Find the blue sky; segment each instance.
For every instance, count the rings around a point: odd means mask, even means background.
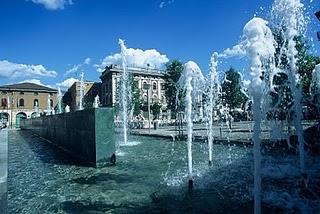
[[[165,55],[170,59],[179,59],[184,62],[192,60],[198,63],[203,72],[207,73],[210,56],[214,51],[221,51],[236,44],[239,40],[244,25],[256,14],[265,18],[271,6],[272,0],[172,0],[166,1],[158,0],[29,0],[0,0],[0,63],[0,84],[4,84],[22,81],[26,79],[40,80],[44,84],[54,86],[69,78],[78,78],[81,69],[85,72],[86,79],[99,80],[99,74],[95,65],[100,65],[105,57],[119,52],[118,38],[124,38],[128,47],[141,50],[156,49],[161,55]],[[319,52],[320,44],[316,39],[315,32],[320,29],[320,22],[312,15],[309,34],[314,40],[314,49]],[[243,62],[235,60],[222,65],[220,69],[224,69],[232,64],[236,67],[243,68]],[[320,8],[319,0],[305,1],[308,6],[312,6],[311,12]]]

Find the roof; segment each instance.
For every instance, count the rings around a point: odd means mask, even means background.
[[[160,77],[164,76],[165,72],[164,70],[158,69],[147,68],[133,67],[127,67],[127,72],[130,73],[141,75],[159,76]],[[123,72],[123,69],[121,65],[109,65],[111,66],[106,66],[105,70],[102,73],[100,78],[107,74],[107,73],[112,72],[116,72],[120,73]]]
[[[57,90],[52,88],[47,87],[42,85],[39,85],[34,83],[30,83],[26,82],[27,83],[22,83],[7,85],[0,86],[0,90],[14,90],[23,91],[21,90],[28,91],[40,91],[53,92],[57,92]]]

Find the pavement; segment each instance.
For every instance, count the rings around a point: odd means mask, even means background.
[[[0,212],[1,214],[5,214],[6,213],[7,203],[7,170],[8,164],[7,160],[8,156],[8,131],[7,129],[3,129],[1,130],[0,131]]]
[[[213,124],[213,135],[215,141],[227,141],[232,143],[234,142],[251,143],[253,133],[253,129],[254,121],[243,121],[239,122],[232,122],[232,127],[230,130],[226,123],[217,123]],[[157,137],[169,138],[174,139],[178,139],[179,137],[179,132],[175,126],[167,126],[163,127],[160,127],[156,129],[131,129],[129,134],[135,135],[139,135]],[[273,135],[278,137],[275,139],[287,139],[287,135],[288,131],[285,125],[280,134],[278,127],[272,128],[263,123],[261,125],[261,133],[260,137],[262,141],[273,139]],[[195,141],[200,140],[206,140],[208,130],[205,124],[193,124],[193,137]],[[302,123],[304,129],[311,127],[317,123],[316,121],[303,121]],[[187,133],[186,126],[184,126],[182,131],[183,135],[180,138],[185,139]],[[117,132],[121,132],[121,129],[117,129]],[[274,135],[272,133],[273,131]]]

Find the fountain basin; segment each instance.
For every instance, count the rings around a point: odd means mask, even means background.
[[[95,165],[100,162],[107,162],[115,152],[114,123],[113,124],[114,110],[111,108],[92,108],[74,112],[35,118],[27,119],[22,122],[21,128],[30,130],[40,136],[69,152],[74,158],[85,164],[93,164]]]

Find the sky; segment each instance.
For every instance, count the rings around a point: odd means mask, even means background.
[[[118,39],[123,39],[131,55],[130,61],[136,65],[142,65],[149,64],[153,67],[162,68],[168,60],[178,59],[183,62],[194,61],[199,65],[204,74],[208,73],[210,57],[213,52],[221,52],[227,48],[230,48],[239,42],[243,27],[252,18],[256,15],[267,19],[273,0],[139,0],[0,0],[0,85],[29,81],[54,87],[66,88],[78,78],[82,70],[85,74],[85,79],[99,81],[99,77],[104,66],[111,63],[118,63],[120,59]],[[312,49],[317,56],[320,51],[320,43],[316,38],[316,31],[320,31],[320,23],[312,13],[320,9],[320,0],[305,0],[304,2],[310,14],[308,37],[314,41]],[[223,71],[232,65],[246,73],[246,67],[243,58],[222,63],[218,68]]]

